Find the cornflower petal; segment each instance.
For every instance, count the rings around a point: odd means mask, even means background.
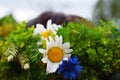
[[[83,67],[79,65],[78,58],[76,57],[71,57],[73,58],[69,58],[68,61],[64,61],[64,59],[61,65],[60,65],[57,71],[57,74],[63,74],[64,78],[67,78],[71,80],[73,79],[77,79],[76,78],[81,72]]]

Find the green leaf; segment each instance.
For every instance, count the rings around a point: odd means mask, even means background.
[[[95,60],[97,57],[96,50],[91,48],[88,48],[86,52],[88,53],[89,58],[91,61],[95,61]]]

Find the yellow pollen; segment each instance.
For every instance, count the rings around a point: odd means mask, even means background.
[[[57,63],[55,62],[60,62],[62,59],[64,54],[62,49],[59,47],[52,47],[48,52],[47,56],[48,54],[48,59],[52,62]]]
[[[44,31],[41,35],[45,38],[48,38],[50,36],[54,38],[55,34],[50,30],[48,30]]]
[[[46,31],[41,34],[44,38],[48,38],[49,36],[49,31],[48,30]]]

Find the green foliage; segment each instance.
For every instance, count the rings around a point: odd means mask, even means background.
[[[59,29],[58,34],[63,36],[65,42],[68,41],[71,43],[71,47],[73,50],[72,54],[78,56],[81,63],[84,67],[83,71],[81,75],[82,80],[93,80],[93,77],[95,80],[99,80],[102,77],[108,77],[114,72],[118,70],[120,71],[119,61],[120,59],[120,33],[117,29],[116,25],[113,26],[112,23],[108,22],[108,23],[101,22],[103,23],[98,27],[94,28],[90,28],[84,25],[86,24],[82,23],[75,23],[77,24],[69,23],[66,27]]]
[[[18,23],[17,22],[10,13],[9,15],[5,16],[4,17],[0,19],[0,39],[5,39],[3,38],[7,37],[7,35],[15,29]]]
[[[57,31],[57,34],[63,36],[63,42],[70,42],[71,46],[71,49],[73,49],[72,55],[76,55],[79,59],[83,68],[82,72],[78,78],[78,80],[107,80],[109,77],[112,78],[110,75],[115,72],[118,71],[120,71],[120,33],[117,28],[119,28],[119,26],[115,24],[113,26],[111,22],[106,23],[101,21],[101,25],[97,27],[93,28],[88,27],[84,24],[86,23],[69,23],[66,25],[65,25]],[[62,80],[64,80],[61,76],[54,73],[47,75],[46,72],[46,64],[43,64],[41,61],[41,57],[42,59],[43,55],[39,53],[38,49],[44,46],[40,45],[38,45],[37,42],[38,42],[42,39],[41,38],[39,35],[33,36],[34,27],[33,29],[33,27],[26,29],[25,26],[26,26],[24,22],[20,24],[19,24],[15,30],[11,32],[7,38],[7,39],[4,44],[2,39],[2,41],[0,45],[0,49],[2,49],[3,44],[8,45],[3,47],[7,48],[5,54],[2,53],[0,56],[1,61],[3,58],[3,60],[5,60],[0,62],[0,79],[5,80],[57,80],[58,78]],[[14,57],[12,61],[11,62],[7,62],[7,58],[9,55],[13,55]],[[28,63],[30,64],[30,68],[25,70],[23,69],[24,64],[25,64]]]
[[[41,61],[40,61],[42,56],[38,51],[39,45],[38,47],[37,43],[40,39],[40,36],[39,35],[35,36],[33,36],[33,32],[34,28],[33,27],[26,29],[25,26],[26,26],[24,22],[20,24],[19,24],[17,28],[17,29],[10,33],[8,37],[6,42],[7,44],[7,49],[4,55],[7,57],[10,55],[13,55],[15,57],[11,63],[10,61],[9,68],[10,72],[14,74],[11,74],[9,78],[2,77],[2,79],[9,80],[9,79],[11,80],[15,79],[13,80],[33,80],[33,79],[37,80],[43,76],[39,77],[42,74],[46,74],[41,71],[45,69],[40,69],[39,66],[41,65],[39,65]],[[31,68],[29,69],[31,70],[27,70],[25,72],[23,68],[24,64],[28,63],[29,63]],[[9,77],[5,74],[2,75],[7,77]],[[19,67],[15,69],[14,68],[14,67]],[[34,74],[36,75],[33,75]]]

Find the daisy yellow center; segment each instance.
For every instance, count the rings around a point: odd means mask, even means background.
[[[62,59],[64,54],[62,49],[59,47],[53,47],[48,51],[48,55],[47,53],[48,57],[48,59],[52,62],[60,62]]]
[[[55,35],[52,31],[48,30],[45,31],[41,34],[44,38],[48,38],[50,36],[54,37]]]
[[[49,30],[45,31],[41,34],[44,38],[48,38],[49,36],[49,31],[47,31]]]

